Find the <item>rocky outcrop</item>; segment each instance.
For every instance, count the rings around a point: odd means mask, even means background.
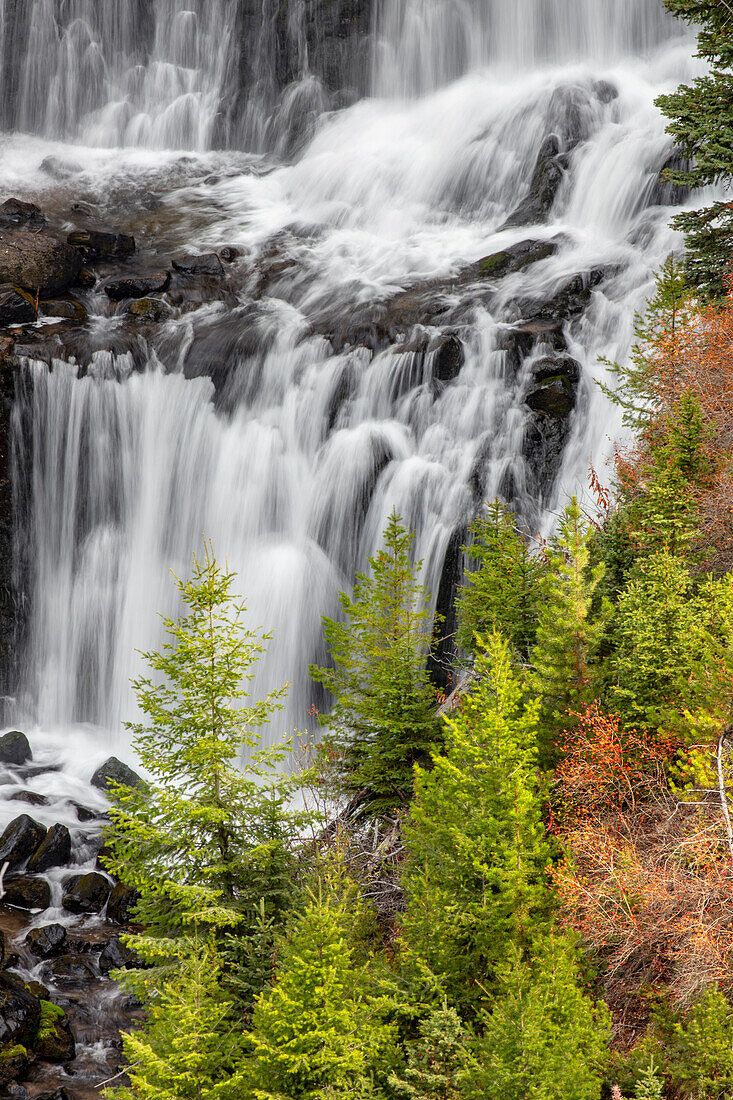
[[[91,778],[91,785],[102,791],[108,791],[113,784],[135,787],[142,785],[144,781],[133,769],[115,757],[111,757],[98,767]]]
[[[111,885],[109,880],[99,872],[94,871],[71,876],[65,880],[63,888],[62,907],[73,914],[98,913],[104,908],[111,891]]]
[[[540,148],[529,185],[528,193],[505,222],[502,229],[518,226],[541,224],[547,221],[564,178],[564,172],[561,160],[561,148],[559,138],[554,134],[549,134]]]
[[[132,235],[111,231],[95,229],[76,230],[68,235],[67,241],[84,259],[88,263],[94,263],[102,260],[113,259],[124,259],[135,252],[135,240]]]
[[[0,764],[5,764],[21,766],[32,761],[32,751],[26,735],[20,731],[12,730],[0,737]]]
[[[27,868],[30,873],[41,873],[53,868],[64,866],[68,863],[71,855],[71,837],[67,827],[57,823],[52,826],[41,843],[28,862]]]
[[[104,285],[104,292],[112,301],[121,301],[127,299],[142,299],[149,295],[165,291],[170,283],[170,273],[165,271],[148,274],[132,275],[122,278],[115,278],[107,281]]]
[[[74,284],[82,268],[82,260],[79,252],[73,247],[46,234],[21,231],[12,232],[2,231],[0,235],[0,284],[11,284],[44,297],[66,290]]]
[[[7,862],[10,869],[14,870],[24,865],[34,853],[46,836],[46,828],[26,814],[22,814],[10,822],[0,838],[0,864]]]

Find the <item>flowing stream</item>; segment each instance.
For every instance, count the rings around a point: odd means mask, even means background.
[[[121,722],[136,715],[128,679],[141,669],[137,652],[160,642],[159,613],[176,610],[170,569],[184,575],[205,534],[238,575],[252,623],[274,632],[257,670],[255,692],[288,681],[292,687],[276,731],[306,728],[315,696],[307,664],[323,657],[321,622],[371,552],[393,507],[414,530],[426,584],[437,600],[449,581],[450,560],[481,500],[503,494],[532,526],[551,527],[553,511],[585,481],[590,460],[602,470],[620,429],[616,414],[592,382],[605,372],[599,359],[627,354],[634,308],[643,301],[652,271],[678,243],[668,227],[670,205],[681,200],[657,178],[672,149],[653,98],[696,72],[691,41],[654,0],[355,0],[333,4],[235,0],[0,0],[0,86],[5,89],[0,183],[5,194],[33,200],[71,229],[79,202],[101,223],[136,235],[141,261],[235,246],[243,256],[226,296],[189,302],[156,328],[130,335],[127,317],[97,290],[83,297],[91,317],[87,330],[64,354],[26,356],[13,413],[16,573],[26,613],[21,658],[9,708],[14,721],[60,733],[68,767],[80,774],[113,747],[125,754]],[[541,335],[514,363],[506,328],[580,274],[586,303],[560,324],[563,352],[583,366],[576,403],[555,449],[527,444],[532,366],[549,350]],[[460,272],[479,259],[526,239],[556,242],[552,255],[498,281],[491,294],[464,298]],[[542,223],[501,228],[526,195],[539,152],[551,134],[563,176]],[[451,334],[459,340],[460,356],[446,376],[443,364]],[[430,288],[441,287],[443,311],[419,308]]]

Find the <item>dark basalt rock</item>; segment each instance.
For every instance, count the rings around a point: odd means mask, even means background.
[[[44,806],[49,805],[50,800],[45,796],[29,790],[21,790],[10,795],[8,800],[21,801],[36,806]]]
[[[652,184],[648,200],[649,206],[678,206],[684,204],[691,193],[690,189],[674,183],[667,179],[667,172],[683,172],[689,170],[689,161],[676,149],[665,160]]]
[[[45,980],[58,987],[67,989],[74,986],[83,985],[96,979],[96,975],[93,964],[85,957],[75,954],[65,954],[44,964],[42,971]]]
[[[31,230],[38,230],[44,228],[47,223],[47,219],[39,207],[32,203],[26,202],[13,197],[8,199],[0,205],[0,227],[22,227]]]
[[[432,356],[432,376],[435,382],[446,384],[452,381],[457,377],[465,362],[465,350],[462,342],[455,334],[449,334],[440,337],[428,346],[428,354]]]
[[[597,268],[574,276],[563,283],[546,299],[530,299],[518,301],[515,306],[523,318],[529,321],[543,321],[558,325],[581,314],[589,305],[593,289],[612,273],[612,269]]]
[[[40,1001],[24,987],[23,983],[16,977],[0,971],[0,1046],[15,1044],[25,1045],[29,1043],[40,1020],[41,1012]]]
[[[18,1084],[14,1079],[25,1076],[29,1063],[28,1057],[21,1045],[16,1048],[12,1046],[10,1050],[0,1061],[0,1086],[7,1086],[3,1094],[9,1097],[17,1097],[23,1100],[29,1096],[27,1090]]]
[[[45,234],[18,231],[12,232],[0,232],[0,283],[8,283],[45,297],[64,291],[74,284],[82,268],[81,258],[78,251],[69,245]]]
[[[511,246],[506,249],[488,256],[479,261],[476,266],[477,273],[493,278],[501,278],[520,271],[533,264],[550,257],[557,253],[559,246],[557,241],[544,241],[528,239]]]
[[[67,939],[67,932],[63,925],[55,923],[31,929],[25,939],[26,946],[34,957],[45,959],[61,954],[64,949]]]
[[[97,278],[92,271],[87,268],[82,268],[77,278],[76,283],[77,286],[83,289],[93,289],[97,282]]]
[[[170,284],[170,272],[163,271],[144,275],[132,275],[122,278],[111,279],[104,284],[104,292],[112,301],[120,301],[131,298],[138,299],[143,298],[151,294],[164,292]]]
[[[155,323],[169,316],[171,312],[170,307],[163,301],[159,299],[144,297],[132,303],[128,309],[128,314],[138,320],[144,322]]]
[[[0,327],[22,324],[32,323],[36,321],[38,315],[34,304],[19,290],[12,286],[0,286]]]
[[[559,139],[555,134],[550,134],[543,142],[538,155],[530,182],[528,194],[503,224],[502,229],[524,225],[541,224],[547,221],[551,210],[564,177],[564,172],[560,159],[561,151]]]
[[[115,757],[109,757],[94,773],[91,779],[91,785],[105,792],[110,789],[111,783],[132,787],[136,787],[144,784],[144,780],[130,767]]]
[[[41,844],[29,861],[27,869],[32,873],[39,873],[57,867],[63,866],[68,863],[71,855],[71,838],[68,828],[60,823],[56,823],[50,828]]]
[[[223,267],[218,255],[214,252],[200,255],[189,254],[173,261],[173,267],[178,273],[191,276],[211,276],[215,277],[223,275]]]
[[[75,875],[65,880],[62,901],[62,905],[67,911],[78,914],[100,912],[104,906],[111,891],[110,881],[101,874],[95,871],[83,874]]]
[[[73,800],[71,800],[71,805],[75,808],[77,819],[82,822],[87,822],[101,818],[103,816],[101,812],[92,809],[84,805]]]
[[[14,1080],[6,1082],[3,1074],[6,1067],[0,1067],[0,1085],[5,1085],[8,1100],[29,1100],[30,1095],[25,1087],[19,1084]],[[22,1073],[12,1070],[19,1077]],[[24,1061],[27,1063],[27,1059]]]
[[[226,246],[219,250],[219,255],[222,260],[230,264],[240,257],[240,250],[232,246]]]
[[[17,869],[30,858],[45,838],[46,834],[46,828],[26,814],[22,814],[11,821],[0,838],[0,866],[7,861],[11,870]]]
[[[112,258],[123,258],[135,252],[135,239],[131,235],[101,230],[90,229],[71,232],[67,237],[68,244],[80,252],[86,261],[91,262]]]
[[[54,317],[70,320],[80,323],[85,323],[88,319],[88,313],[84,306],[77,300],[73,298],[66,298],[64,299],[52,299],[44,301],[41,305],[40,311],[43,316]]]
[[[100,972],[107,974],[112,970],[124,968],[129,969],[141,969],[144,965],[143,961],[135,951],[122,943],[119,937],[113,937],[108,942],[101,953],[99,959]]]
[[[574,386],[580,382],[582,372],[582,368],[579,362],[568,355],[562,355],[555,357],[546,356],[539,359],[532,365],[531,370],[533,378],[536,382],[544,382],[559,376],[566,379],[568,383]]]
[[[0,763],[21,766],[27,764],[33,759],[30,745],[25,734],[20,731],[12,730],[0,737]]]
[[[76,1055],[75,1040],[66,1015],[56,1019],[53,1033],[45,1036],[42,1040],[35,1045],[33,1052],[37,1058],[43,1061],[60,1064],[72,1061]]]
[[[576,396],[574,389],[563,378],[556,378],[542,383],[530,391],[525,399],[526,403],[533,411],[561,418],[567,417],[575,406]]]
[[[110,894],[105,915],[109,922],[119,925],[127,924],[131,919],[133,909],[139,897],[137,890],[122,883],[116,883]]]
[[[51,889],[49,883],[42,877],[22,875],[5,883],[4,903],[19,908],[31,910],[43,910],[49,907],[51,903]]]

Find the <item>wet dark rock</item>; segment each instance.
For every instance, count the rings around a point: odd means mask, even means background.
[[[93,964],[89,959],[77,954],[66,954],[46,962],[42,969],[44,979],[56,986],[67,989],[74,986],[83,985],[96,979],[96,975]]]
[[[41,1012],[40,1001],[24,987],[23,983],[16,977],[0,971],[0,1046],[11,1044],[25,1045],[29,1043],[40,1020]]]
[[[5,1084],[8,1100],[29,1100],[30,1095],[27,1089],[16,1081],[11,1081],[6,1084],[2,1078],[3,1069],[0,1067],[0,1084]]]
[[[82,822],[87,822],[98,819],[103,816],[100,811],[97,811],[73,800],[71,800],[71,805],[75,808],[77,819]]]
[[[77,322],[78,323],[85,323],[88,319],[88,313],[84,306],[77,300],[73,298],[66,298],[64,299],[53,299],[47,300],[41,303],[40,311],[43,316],[56,317]]]
[[[41,877],[23,875],[6,882],[3,903],[24,909],[33,910],[43,910],[49,907],[51,903],[51,889],[47,880]]]
[[[21,814],[10,822],[0,838],[0,866],[5,862],[9,863],[10,870],[16,869],[25,863],[41,844],[46,835],[46,828],[26,814]]]
[[[132,298],[137,299],[143,298],[151,294],[163,292],[170,285],[170,274],[167,270],[153,273],[140,275],[132,275],[122,278],[108,280],[104,285],[104,292],[112,301],[119,301]]]
[[[530,182],[528,194],[507,219],[502,228],[526,225],[546,223],[564,177],[564,172],[559,159],[561,152],[559,139],[554,133],[545,138],[538,155]]]
[[[37,205],[14,198],[8,199],[0,205],[0,227],[22,227],[31,230],[38,230],[44,228],[47,223],[46,217]]]
[[[144,784],[143,778],[127,765],[115,757],[110,757],[95,771],[91,779],[91,785],[105,792],[109,790],[112,783],[132,787],[136,787]]]
[[[516,307],[524,319],[537,320],[551,322],[558,325],[582,313],[589,306],[593,288],[600,284],[611,273],[611,269],[598,268],[574,276],[563,283],[546,299],[523,300],[516,303]]]
[[[22,231],[10,232],[0,232],[0,283],[9,283],[45,297],[64,291],[75,283],[82,266],[80,254],[69,245],[45,234]]]
[[[83,874],[75,875],[65,880],[62,901],[62,905],[67,911],[78,914],[100,912],[107,900],[111,891],[111,885],[107,878],[98,872],[94,871]]]
[[[61,954],[64,949],[67,939],[67,932],[63,924],[53,923],[31,929],[26,936],[25,943],[26,947],[35,957],[45,959]]]
[[[38,315],[34,303],[18,289],[9,285],[0,286],[0,327],[22,324],[32,323],[36,321]]]
[[[548,414],[560,418],[567,417],[575,406],[576,400],[576,395],[574,390],[565,379],[557,378],[542,383],[531,390],[527,395],[525,401],[529,408],[536,412]]]
[[[167,303],[159,299],[144,297],[132,303],[127,310],[128,314],[140,321],[152,323],[157,322],[169,316],[171,312],[170,308]]]
[[[44,839],[29,861],[27,868],[29,872],[40,873],[67,864],[71,856],[71,838],[68,828],[62,824],[56,823],[48,831]]]
[[[17,968],[20,963],[20,956],[15,952],[5,955],[2,961],[2,970],[13,970]]]
[[[173,261],[173,267],[178,273],[191,276],[223,276],[223,267],[218,255],[214,252],[200,255],[189,254]]]
[[[25,802],[31,805],[38,806],[44,806],[49,805],[49,798],[38,793],[28,790],[21,790],[10,795],[8,800],[19,801]]]
[[[135,252],[135,240],[133,236],[126,234],[101,230],[88,229],[71,232],[67,237],[68,244],[80,253],[88,263],[111,258],[123,258]]]
[[[219,255],[222,260],[230,264],[240,257],[240,250],[232,246],[226,246],[219,250]]]
[[[465,362],[465,350],[462,342],[454,333],[440,337],[428,347],[428,353],[432,355],[432,376],[436,382],[445,384],[451,382],[457,377]]]
[[[535,382],[543,382],[554,379],[559,376],[567,380],[568,384],[575,385],[579,383],[582,372],[581,364],[569,355],[561,355],[556,357],[544,356],[533,363],[531,369],[532,375]]]
[[[122,925],[129,923],[131,919],[133,909],[137,902],[139,895],[135,888],[126,886],[122,883],[116,883],[109,896],[106,913],[106,919],[113,924]]]
[[[25,986],[28,990],[30,992],[41,1000],[45,1000],[49,1001],[52,999],[49,989],[41,983],[37,981],[25,981]]]
[[[12,1046],[0,1060],[0,1086],[7,1086],[6,1093],[8,1097],[28,1097],[28,1092],[13,1080],[16,1078],[25,1076],[29,1063],[27,1055],[22,1045],[16,1049]],[[16,1085],[20,1092],[10,1090],[12,1083]]]
[[[551,95],[547,110],[547,129],[558,137],[561,150],[566,154],[570,152],[589,137],[592,131],[595,113],[593,100],[597,99],[585,84],[568,84],[557,87]]]
[[[676,206],[683,205],[687,200],[691,192],[690,188],[681,186],[672,182],[665,177],[667,172],[683,172],[689,170],[689,161],[676,149],[665,160],[652,184],[648,200],[649,206]]]
[[[112,854],[112,848],[110,843],[106,838],[97,852],[96,865],[97,870],[107,871],[106,862]]]
[[[33,761],[32,752],[27,736],[20,731],[12,730],[0,737],[0,763],[21,766]]]
[[[571,429],[571,421],[569,417],[534,413],[529,418],[526,425],[523,446],[523,454],[530,473],[530,488],[536,492],[549,490],[554,483],[561,467],[563,454]]]
[[[35,1046],[33,1050],[35,1056],[42,1061],[60,1064],[72,1061],[76,1055],[76,1048],[75,1041],[67,1016],[63,1015],[54,1021],[53,1031],[42,1038]]]
[[[492,278],[500,278],[520,271],[557,253],[560,242],[551,240],[542,241],[532,239],[519,242],[499,252],[488,256],[479,261],[476,266],[479,273]]]
[[[83,167],[76,162],[63,160],[55,156],[48,156],[40,163],[40,170],[45,172],[57,181],[62,181],[67,180],[83,172]]]
[[[124,968],[129,969],[138,969],[144,966],[142,959],[133,949],[123,944],[119,937],[113,937],[108,942],[101,953],[99,959],[100,972],[107,974],[112,970]]]
[[[77,278],[75,285],[83,289],[93,289],[97,282],[97,278],[92,271],[87,268],[82,268]]]

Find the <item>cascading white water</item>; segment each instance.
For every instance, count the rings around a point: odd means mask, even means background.
[[[6,139],[0,178],[14,193],[38,194],[37,165],[49,149],[83,162],[85,173],[72,185],[103,210],[111,193],[118,222],[124,195],[157,194],[167,235],[199,250],[236,243],[258,272],[276,250],[278,266],[259,297],[243,282],[236,309],[208,303],[162,325],[153,347],[138,338],[133,355],[96,352],[86,372],[66,362],[27,361],[14,431],[21,526],[19,545],[30,609],[26,669],[18,703],[47,728],[86,722],[113,732],[134,711],[128,680],[140,667],[134,651],[158,644],[157,612],[175,609],[169,569],[182,573],[205,533],[239,576],[252,619],[275,634],[254,686],[293,684],[281,729],[303,728],[314,699],[306,664],[323,656],[320,617],[337,611],[337,595],[375,548],[393,506],[414,529],[427,587],[437,594],[447,548],[484,499],[501,492],[547,530],[552,507],[584,482],[590,458],[601,467],[619,423],[592,381],[601,355],[624,356],[629,346],[633,308],[644,299],[651,271],[677,242],[668,228],[669,209],[649,202],[670,147],[653,97],[693,73],[692,49],[655,0],[552,0],[381,0],[373,63],[375,96],[322,119],[314,137],[290,165],[260,162],[255,173],[225,153],[180,160],[175,153],[107,152],[91,146],[124,141],[141,145],[206,145],[207,124],[198,121],[195,141],[166,126],[184,110],[156,67],[172,61],[173,23],[159,17],[183,10],[178,0],[155,0],[156,36],[145,66],[121,50],[112,87],[133,70],[124,91],[80,103],[67,96],[64,121],[38,123],[39,91],[23,101],[29,128],[84,134],[84,149],[22,137]],[[567,351],[585,367],[578,405],[557,477],[540,478],[526,454],[526,394],[533,360],[547,349],[537,345],[514,377],[501,336],[522,300],[544,300],[577,273],[604,269],[586,311],[564,327]],[[556,254],[504,279],[490,300],[478,303],[448,327],[459,331],[465,358],[455,379],[435,384],[433,344],[442,328],[435,316],[404,329],[405,344],[371,350],[363,321],[405,287],[425,286],[521,239],[553,239],[562,234]],[[186,54],[189,103],[205,104],[223,63],[208,39],[223,18],[217,42],[226,53],[226,3],[194,7]],[[558,135],[566,172],[546,225],[500,229],[526,193],[539,147],[550,132]],[[113,345],[122,322],[92,295],[94,346]],[[125,30],[105,23],[111,0],[104,0],[87,19],[106,40],[123,42]],[[220,392],[203,376],[208,370],[224,374]]]

